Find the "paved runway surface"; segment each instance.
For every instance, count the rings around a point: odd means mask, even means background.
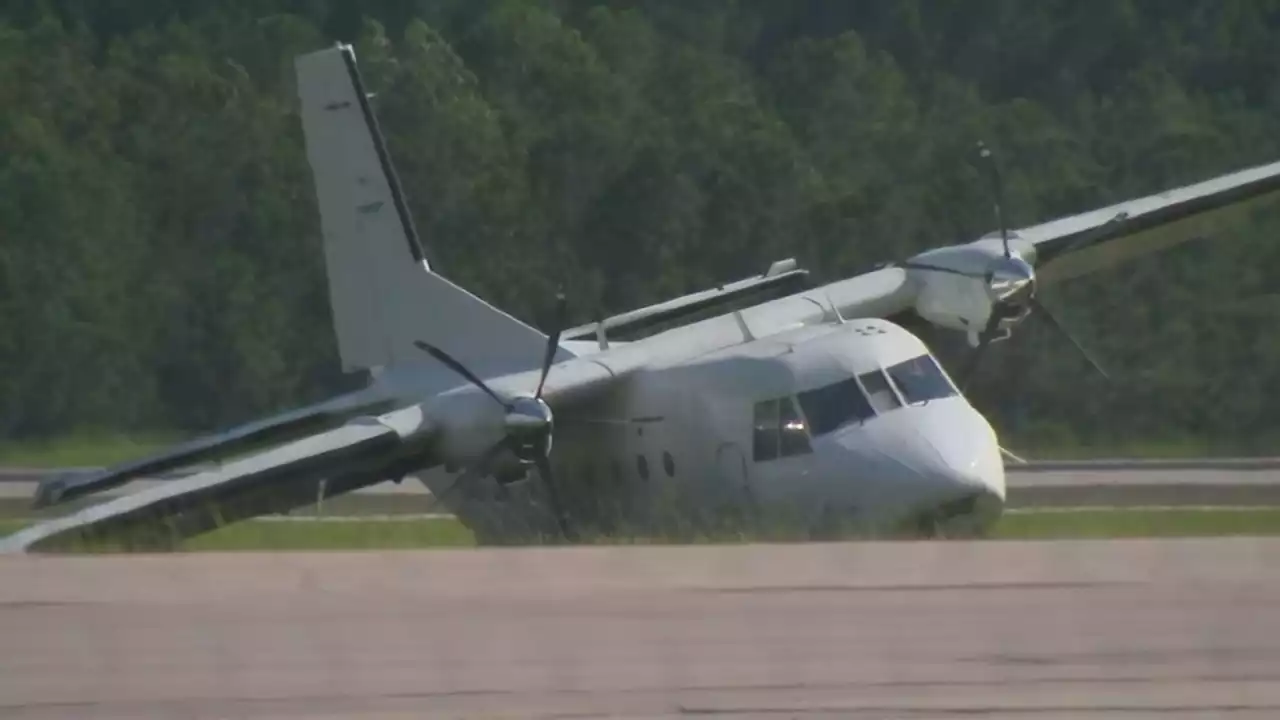
[[[1280,718],[1280,540],[1235,539],[1174,541],[925,543],[643,548],[546,548],[389,553],[0,558],[0,718],[253,718],[596,717],[649,718],[702,714],[736,717],[930,718],[934,717],[1050,718]]]

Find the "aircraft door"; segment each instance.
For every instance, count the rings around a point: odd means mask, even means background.
[[[748,505],[754,505],[754,497],[750,484],[749,467],[745,454],[740,445],[734,442],[724,442],[718,447],[716,458],[718,475],[728,484],[730,501],[744,502]]]

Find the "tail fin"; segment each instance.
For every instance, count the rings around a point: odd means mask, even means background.
[[[492,374],[538,367],[545,348],[546,335],[492,306],[433,272],[417,233],[349,45],[338,45],[295,58],[302,125],[319,207],[334,326],[344,372],[422,362],[427,359],[412,343],[421,339],[440,347],[477,372]]]

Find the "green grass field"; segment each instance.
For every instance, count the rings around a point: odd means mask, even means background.
[[[158,432],[130,435],[107,431],[84,431],[53,439],[0,442],[0,466],[45,467],[101,466],[144,455],[189,438],[172,432]],[[1097,457],[1169,458],[1225,455],[1256,455],[1252,447],[1229,447],[1219,444],[1187,439],[1117,441],[1107,445],[1077,443],[1065,439],[1047,440],[1039,438],[1007,436],[1004,443],[1022,457],[1044,459],[1073,459]],[[1275,442],[1263,447],[1276,447]]]
[[[1007,514],[992,534],[990,540],[1013,539],[1069,539],[1102,538],[1248,536],[1280,535],[1280,508],[1252,509],[1094,510],[1023,512]],[[236,524],[191,540],[183,548],[192,551],[273,550],[409,549],[474,546],[474,539],[470,531],[452,519],[411,520],[251,521]],[[0,521],[0,535],[15,531],[23,525],[16,521]]]

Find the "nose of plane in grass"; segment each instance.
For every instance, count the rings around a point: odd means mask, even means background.
[[[1004,467],[996,435],[986,419],[975,411],[957,405],[949,408],[917,408],[923,416],[917,426],[921,444],[920,455],[927,473],[936,477],[941,488],[953,488],[959,491],[976,490],[992,494],[1002,501],[1005,497]]]
[[[1004,468],[996,436],[986,419],[960,397],[932,401],[926,404],[901,408],[878,417],[859,428],[852,428],[840,437],[839,443],[858,456],[864,467],[873,468],[878,481],[878,494],[888,504],[899,508],[909,516],[939,528],[963,528],[973,530],[989,526],[1002,513],[1005,496]]]
[[[994,430],[982,415],[961,400],[927,405],[908,409],[915,417],[908,431],[915,437],[903,439],[904,460],[920,478],[928,496],[924,499],[921,519],[945,531],[952,526],[970,531],[988,527],[1002,512],[1006,494],[1003,462]]]

